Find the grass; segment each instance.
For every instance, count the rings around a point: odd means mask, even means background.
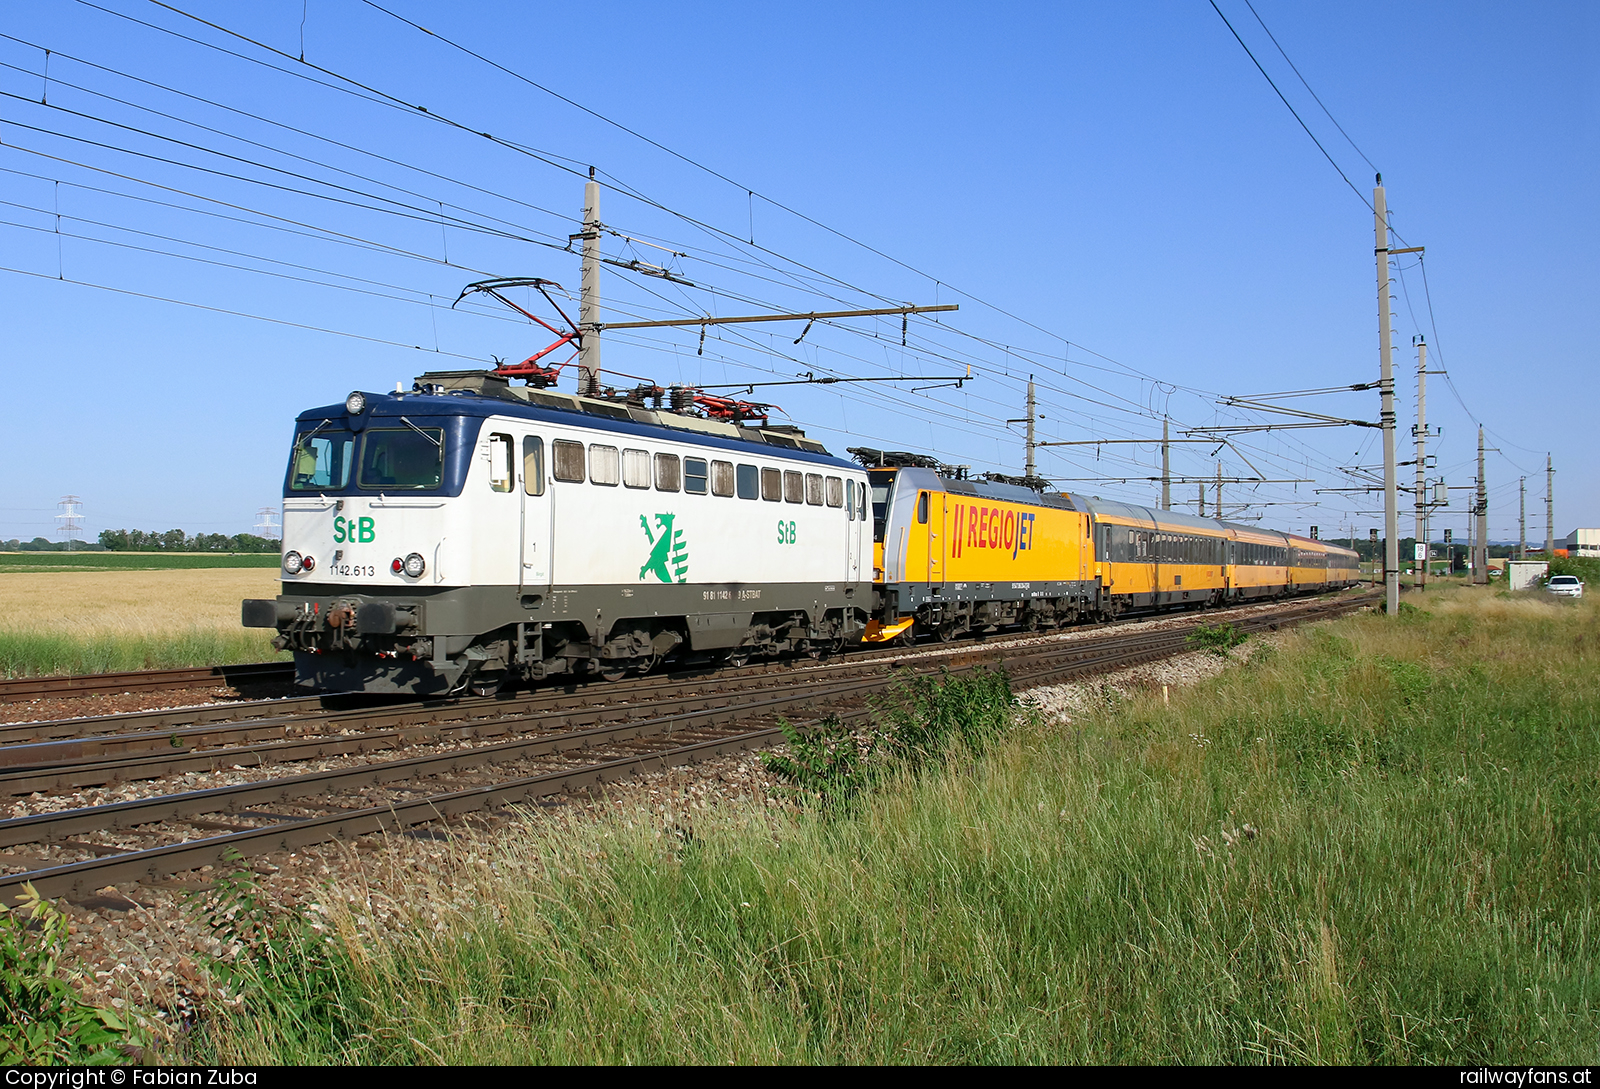
[[[0,676],[100,672],[265,661],[280,657],[269,645],[272,633],[240,626],[240,601],[247,597],[268,598],[278,595],[276,569],[203,569],[199,570],[61,571],[14,572],[0,575]]]
[[[275,553],[257,554],[75,551],[71,552],[0,552],[0,573],[48,571],[130,571],[221,568],[258,568],[277,569],[281,560]]]
[[[1592,870],[1600,851],[1600,607],[1457,588],[1413,596],[1403,618],[1365,616],[1286,634],[1277,647],[1193,690],[1097,704],[1070,724],[1026,723],[977,756],[957,742],[919,774],[888,778],[853,805],[785,817],[747,808],[556,825],[533,819],[510,839],[459,845],[439,871],[397,859],[332,889],[293,950],[283,944],[241,1013],[214,1013],[201,1053],[226,1062],[504,1063],[549,1062],[1325,1063],[1582,1064],[1595,1061],[1600,969]]]

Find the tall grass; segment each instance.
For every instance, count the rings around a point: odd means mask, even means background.
[[[1593,1063],[1600,992],[1593,869],[1599,854],[1600,608],[1463,590],[1440,591],[1397,621],[1365,616],[1286,636],[1280,648],[1171,701],[1138,697],[1063,725],[1033,722],[978,757],[952,756],[882,786],[849,811],[777,819],[754,809],[664,820],[647,815],[559,828],[533,821],[507,843],[462,846],[434,873],[403,858],[332,890],[291,988],[258,987],[242,1013],[213,1019],[207,1046],[219,1060],[381,1062],[1075,1062]],[[338,1016],[305,1015],[334,1001]]]
[[[290,656],[275,651],[271,644],[272,633],[243,629],[232,631],[190,627],[184,630],[143,633],[101,633],[84,636],[58,632],[0,630],[0,676],[15,677],[37,675],[94,673],[263,662]]]

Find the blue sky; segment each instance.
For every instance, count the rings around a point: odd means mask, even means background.
[[[797,375],[977,374],[961,390],[904,385],[780,387],[763,395],[839,453],[852,444],[928,451],[979,471],[1021,472],[1023,383],[1038,376],[1044,440],[1157,437],[1163,412],[1180,428],[1260,420],[1217,405],[1217,397],[1370,382],[1378,372],[1370,159],[1384,174],[1394,225],[1407,244],[1427,246],[1427,286],[1412,256],[1393,286],[1402,460],[1415,416],[1413,335],[1432,342],[1429,421],[1442,427],[1435,475],[1458,487],[1473,477],[1477,422],[1490,428],[1491,537],[1516,538],[1519,476],[1528,475],[1530,538],[1543,539],[1544,453],[1556,461],[1556,533],[1600,522],[1600,480],[1589,442],[1595,403],[1600,16],[1590,4],[1299,4],[1255,0],[1255,10],[1359,151],[1313,100],[1243,0],[1217,3],[1359,192],[1352,191],[1282,103],[1210,4],[597,4],[582,9],[386,0],[384,6],[639,134],[634,135],[353,0],[278,0],[247,6],[198,0],[51,0],[5,7],[0,26],[0,321],[8,395],[0,412],[0,537],[48,535],[60,495],[82,495],[88,527],[245,531],[277,499],[292,415],[305,407],[544,346],[538,331],[482,306],[447,309],[464,283],[491,275],[539,275],[577,289],[577,258],[559,248],[575,229],[588,164],[601,171],[607,256],[667,263],[692,289],[609,268],[602,288],[611,320],[959,301],[960,313],[913,321],[905,349],[894,318],[823,325],[714,330],[698,355],[698,330],[607,336],[605,366],[623,374],[710,385]],[[1347,428],[1253,436],[1235,451],[1176,447],[1173,467],[1187,477],[1252,474],[1309,483],[1225,486],[1224,500],[1281,529],[1367,532],[1381,498],[1316,491],[1351,486],[1341,467],[1378,464],[1377,432]],[[1153,502],[1154,446],[1041,449],[1040,472],[1087,494]],[[1376,419],[1375,393],[1295,402],[1339,416]],[[1465,536],[1463,492],[1439,521]],[[430,112],[386,105],[336,75]],[[1173,498],[1193,510],[1195,485],[1179,484]]]

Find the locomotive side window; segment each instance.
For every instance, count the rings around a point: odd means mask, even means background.
[[[805,474],[805,495],[806,503],[810,505],[823,505],[823,477],[819,474]]]
[[[437,487],[442,477],[443,459],[443,429],[408,427],[400,429],[369,429],[364,433],[358,482],[362,487],[416,489]]]
[[[826,502],[829,507],[840,507],[844,501],[844,483],[841,478],[829,476],[826,480]],[[852,487],[851,504],[851,513],[852,520],[854,515],[853,502],[853,489]]]
[[[734,468],[733,464],[723,461],[712,461],[711,466],[711,491],[713,495],[721,497],[732,497],[735,493],[735,487]]]
[[[650,456],[646,451],[626,448],[623,452],[623,483],[627,488],[644,489],[650,487]]]
[[[616,486],[620,480],[618,448],[602,445],[591,445],[589,449],[589,471],[590,479],[593,484],[605,486]]]
[[[544,494],[544,446],[542,438],[534,436],[526,436],[523,442],[523,470],[525,490],[527,495],[536,496]]]
[[[763,500],[777,502],[783,499],[782,473],[779,469],[764,468],[760,470],[761,476],[761,493]]]
[[[557,481],[575,483],[582,483],[585,479],[585,447],[580,443],[562,440],[556,440],[552,442],[554,465],[554,476]]]
[[[742,499],[754,500],[758,498],[760,474],[756,466],[745,464],[739,464],[736,469],[737,481],[737,496]]]
[[[657,490],[672,492],[680,491],[680,465],[678,456],[673,454],[655,454],[655,485]]]
[[[489,478],[492,489],[496,492],[505,493],[511,492],[514,486],[514,444],[511,436],[502,434],[492,434],[489,440]]]
[[[804,499],[804,481],[801,473],[793,471],[785,471],[783,475],[784,481],[784,500],[791,503],[801,503]]]
[[[684,469],[684,490],[689,493],[703,495],[707,493],[707,463],[704,459],[694,458],[685,458],[683,463]]]
[[[322,429],[305,432],[297,440],[293,449],[290,487],[295,490],[310,490],[343,488],[348,485],[354,449],[354,439],[349,431]]]
[[[920,524],[928,524],[929,518],[929,494],[925,491],[919,493],[917,508],[917,522]]]

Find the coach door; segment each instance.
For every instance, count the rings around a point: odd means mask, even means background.
[[[542,437],[526,434],[521,441],[521,486],[519,490],[522,505],[520,593],[540,592],[549,586],[553,578],[551,547],[552,537],[552,498],[548,484],[547,464],[548,448]]]

